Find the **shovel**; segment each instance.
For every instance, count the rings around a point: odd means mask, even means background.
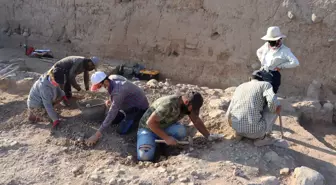
[[[193,145],[193,139],[190,137],[188,137],[188,141],[178,141],[177,139],[177,143],[181,145]],[[156,143],[167,143],[163,140],[155,140]]]
[[[279,117],[280,127],[281,131],[280,129],[281,133],[281,138],[285,137],[284,136],[283,132],[283,128],[281,115],[280,113],[278,116]]]

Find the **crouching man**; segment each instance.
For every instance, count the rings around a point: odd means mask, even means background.
[[[251,81],[242,84],[237,87],[235,91],[226,115],[230,124],[235,131],[237,135],[255,140],[254,144],[257,146],[270,145],[276,140],[268,136],[271,133],[273,124],[275,123],[277,116],[275,113],[279,114],[281,109],[280,103],[277,99],[277,96],[274,94],[272,86],[269,82],[262,81],[262,76],[260,71],[256,71],[252,74]]]
[[[93,70],[97,67],[99,60],[99,58],[97,57],[86,58],[81,56],[68,56],[55,63],[51,69],[49,71],[62,73],[65,77],[65,81],[64,88],[62,85],[61,87],[64,91],[68,99],[72,97],[72,91],[71,86],[73,86],[77,91],[81,91],[82,90],[80,86],[77,82],[76,80],[76,76],[82,73],[83,73],[85,88],[87,90],[89,90],[89,72]],[[61,103],[65,104],[65,101]]]
[[[29,121],[34,122],[48,121],[51,119],[53,123],[53,127],[56,127],[60,122],[60,118],[54,109],[54,105],[62,101],[68,101],[63,90],[59,87],[64,83],[64,75],[61,73],[52,73],[46,74],[41,76],[34,84],[31,89],[28,98],[27,103],[29,114]]]
[[[116,75],[112,75],[109,77],[103,72],[99,71],[94,73],[91,77],[92,86],[90,91],[96,91],[102,87],[108,90],[110,98],[106,103],[109,108],[109,110],[106,117],[98,131],[86,141],[86,144],[90,146],[96,143],[102,135],[103,131],[112,124],[118,124],[117,131],[120,134],[124,134],[128,133],[131,129],[136,127],[138,122],[144,113],[147,109],[149,105],[148,101],[143,90],[125,78],[121,76]]]
[[[143,161],[150,161],[154,160],[154,155],[156,148],[155,139],[163,139],[167,145],[177,145],[177,140],[180,140],[186,137],[186,128],[181,124],[177,122],[185,116],[185,115],[189,115],[189,117],[198,131],[205,137],[211,140],[219,135],[210,135],[203,122],[199,117],[199,111],[203,103],[203,99],[201,95],[197,92],[188,92],[186,95],[182,96],[173,95],[162,97],[156,100],[145,113],[142,118],[141,118],[137,135],[137,156],[138,160]]]

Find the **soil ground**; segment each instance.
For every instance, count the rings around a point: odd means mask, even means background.
[[[72,101],[72,106],[67,108],[57,107],[57,111],[67,119],[57,130],[51,130],[51,123],[42,123],[32,124],[27,121],[27,113],[26,102],[30,87],[22,88],[18,91],[16,85],[0,90],[0,160],[0,184],[109,184],[233,184],[244,184],[259,183],[262,176],[276,176],[282,184],[290,184],[290,176],[280,176],[279,170],[286,167],[292,170],[299,166],[307,166],[320,172],[325,178],[328,185],[336,181],[336,150],[335,125],[310,125],[306,123],[299,123],[299,115],[295,112],[283,114],[284,131],[289,147],[268,146],[264,147],[255,147],[252,141],[245,139],[241,141],[226,139],[222,141],[212,142],[207,141],[193,128],[188,119],[184,119],[183,123],[187,125],[189,133],[194,137],[194,145],[175,148],[170,147],[162,152],[162,156],[154,163],[137,162],[135,156],[136,136],[135,132],[125,136],[120,136],[115,132],[115,128],[111,127],[95,147],[86,147],[82,141],[96,131],[102,120],[91,120],[84,119],[75,102],[77,100],[88,100],[94,98],[107,98],[106,94],[77,93]],[[211,89],[188,85],[194,88],[198,88],[205,97],[205,104],[202,109],[202,118],[212,133],[222,133],[228,136],[233,132],[225,121],[223,114],[212,118],[212,110],[207,103],[214,98],[229,97],[231,96],[222,89],[215,93]],[[0,52],[0,60],[9,60],[15,58],[22,57],[31,71],[41,73],[47,70],[52,64],[38,59],[25,58],[17,49],[2,48]],[[144,82],[137,82],[146,92],[150,102],[162,96],[174,93],[181,90],[178,85],[171,85],[153,89],[146,86]],[[274,133],[279,135],[279,127],[277,121]]]

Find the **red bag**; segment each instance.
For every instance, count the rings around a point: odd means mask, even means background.
[[[34,52],[35,49],[32,47],[28,47],[26,50],[26,55],[29,56],[30,56],[32,52]]]

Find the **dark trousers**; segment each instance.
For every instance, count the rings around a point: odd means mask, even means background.
[[[271,71],[271,70],[268,72],[264,70],[262,70],[261,73],[262,76],[264,81],[268,82],[272,85],[274,93],[276,94],[278,91],[279,87],[281,84],[281,75],[279,71]]]
[[[133,108],[132,108],[125,110],[122,111],[120,110],[115,118],[112,122],[112,124],[118,124],[117,131],[120,134],[125,134],[129,132],[131,130],[136,130],[138,127],[139,122],[141,118],[146,111],[135,107]]]
[[[72,97],[71,84],[70,79],[68,74],[65,75],[65,80],[64,91],[67,98],[71,98]]]

